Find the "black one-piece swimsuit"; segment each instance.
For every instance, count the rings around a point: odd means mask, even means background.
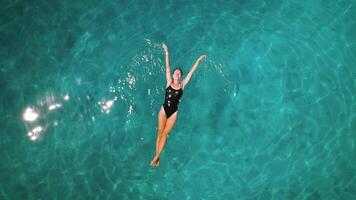
[[[170,86],[167,88],[166,89],[165,98],[165,102],[163,103],[163,107],[167,117],[167,119],[172,115],[178,110],[178,105],[180,101],[180,97],[182,96],[183,92],[182,88],[181,88],[178,90],[175,89]]]

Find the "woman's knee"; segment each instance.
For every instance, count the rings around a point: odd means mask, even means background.
[[[164,130],[164,128],[160,129],[157,131],[158,135],[162,135],[162,134]]]
[[[170,125],[165,127],[161,134],[165,135],[169,135],[171,131],[173,128],[174,124],[170,124]]]

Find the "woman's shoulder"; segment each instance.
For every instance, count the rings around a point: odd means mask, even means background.
[[[170,87],[175,90],[184,90],[184,84],[182,83],[179,84],[179,86],[173,86],[172,88],[173,83],[167,83],[166,88],[167,89]],[[175,89],[178,88],[180,89]]]
[[[182,89],[183,91],[184,88],[182,83],[178,84],[180,85],[175,85],[172,87],[173,84],[170,85],[170,87],[176,90],[180,90]],[[178,88],[179,89],[177,89],[177,88]]]
[[[180,87],[182,90],[183,91],[185,86],[182,82],[181,85],[181,87]]]

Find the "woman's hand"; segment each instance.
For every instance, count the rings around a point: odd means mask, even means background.
[[[168,54],[168,48],[163,42],[162,46],[166,54]]]
[[[198,59],[199,62],[206,58],[207,57],[204,53],[204,55],[201,55]]]

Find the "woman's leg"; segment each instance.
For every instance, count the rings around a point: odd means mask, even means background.
[[[158,161],[160,155],[165,145],[166,141],[168,135],[172,129],[176,121],[177,117],[177,115],[178,111],[172,115],[172,116],[168,118],[164,129],[162,133],[161,134],[161,138],[159,142],[159,144],[158,151],[153,160],[154,161]],[[156,163],[157,165],[157,162],[153,162],[154,164]]]
[[[162,105],[158,115],[158,128],[156,144],[156,153],[157,155],[159,144],[159,142],[161,138],[161,134],[163,131],[166,124],[167,118],[165,113],[163,109],[163,107]]]
[[[156,151],[155,156],[158,152],[158,149],[160,141],[162,134],[163,131],[167,121],[167,118],[164,110],[162,106],[158,114],[158,127],[156,143]],[[157,165],[159,164],[159,160],[154,160],[153,158],[150,165],[153,166]]]

